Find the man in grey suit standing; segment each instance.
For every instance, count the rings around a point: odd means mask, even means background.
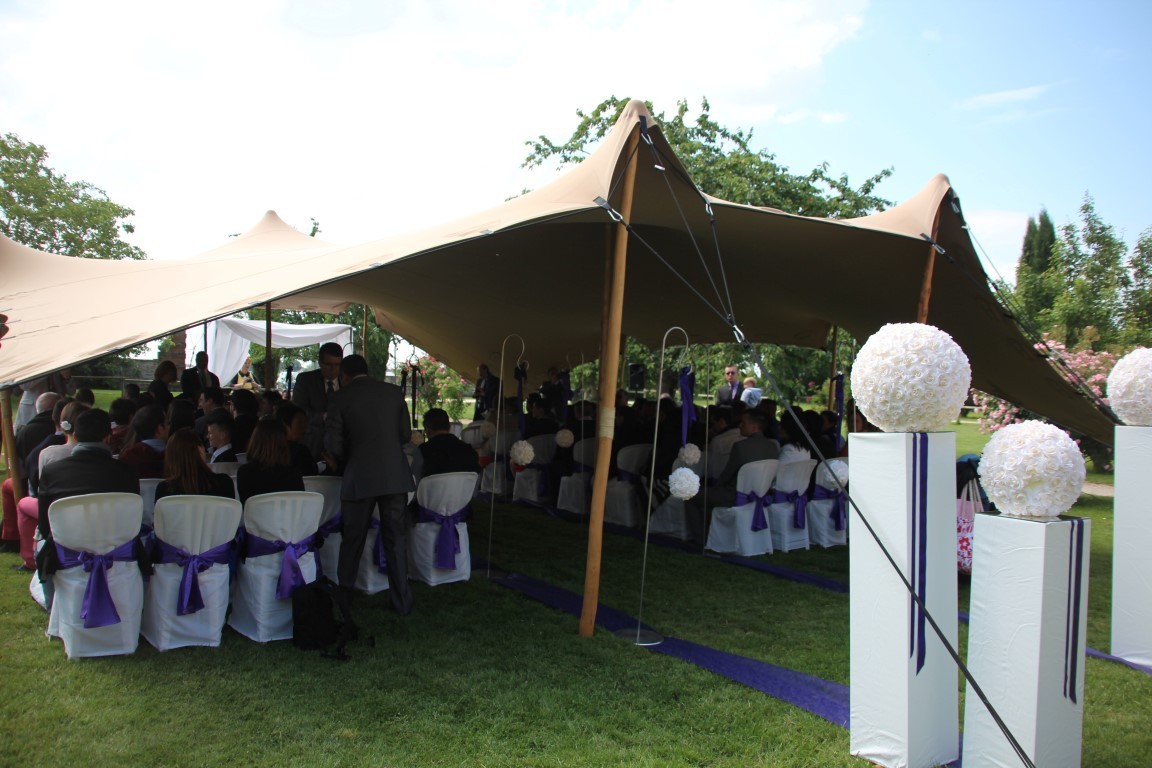
[[[402,446],[411,440],[410,418],[400,387],[369,378],[366,359],[354,354],[343,358],[340,364],[341,389],[328,398],[324,440],[326,450],[336,458],[343,472],[342,493],[343,536],[339,554],[338,571],[339,586],[349,590],[353,588],[373,511],[378,505],[389,580],[389,589],[394,609],[401,615],[407,615],[412,610],[412,595],[408,580],[408,519],[405,513],[407,493],[416,489]]]
[[[339,344],[330,341],[319,348],[319,368],[301,373],[297,376],[293,387],[291,401],[304,410],[307,417],[307,426],[304,442],[311,454],[314,461],[321,459],[321,454],[324,448],[325,426],[325,416],[328,406],[328,397],[340,390],[340,365],[343,354],[343,350]]]

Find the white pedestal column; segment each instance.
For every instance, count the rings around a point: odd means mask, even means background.
[[[959,746],[957,673],[955,664],[854,509],[850,513],[851,646],[850,695],[851,721],[850,752],[884,766],[935,766],[956,760]],[[949,433],[854,434],[850,438],[850,495],[954,647],[957,641],[956,511],[955,498],[955,434]]]
[[[1115,430],[1115,478],[1111,654],[1142,665],[1152,665],[1152,571],[1147,562],[1152,549],[1152,426],[1117,426]]]
[[[1079,766],[1081,758],[1090,520],[1075,518],[1043,520],[977,514],[974,529],[974,551],[967,664],[978,685],[1036,766]],[[965,696],[964,761],[975,765],[1019,768],[1021,761],[970,685]]]

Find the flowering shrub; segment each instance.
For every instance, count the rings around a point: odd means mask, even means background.
[[[473,386],[445,364],[428,355],[423,355],[416,362],[420,373],[419,396],[427,408],[441,408],[446,411],[450,419],[456,421],[461,419],[465,412],[464,396],[472,394]]]

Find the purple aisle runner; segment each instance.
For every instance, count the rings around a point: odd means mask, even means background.
[[[659,645],[647,646],[650,650],[686,661],[796,706],[844,728],[849,727],[849,690],[846,686],[764,662],[720,651],[674,637],[668,637]],[[497,583],[578,617],[582,607],[582,597],[578,594],[521,574],[513,573]],[[597,613],[597,624],[610,631],[636,628],[637,620],[623,612],[600,604]]]

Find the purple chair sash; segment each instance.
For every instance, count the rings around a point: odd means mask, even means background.
[[[106,553],[98,554],[70,549],[58,543],[55,546],[59,562],[58,569],[65,569],[82,566],[89,576],[85,590],[80,615],[87,630],[117,624],[121,621],[109,588],[106,571],[117,561],[132,562],[136,560],[136,547],[138,540],[134,538]]]
[[[839,531],[843,530],[846,520],[846,492],[835,490],[829,490],[820,485],[816,485],[814,491],[813,500],[831,500],[834,502],[830,513],[830,517],[833,521],[835,525],[835,530]]]
[[[373,545],[373,562],[376,566],[379,573],[387,575],[387,559],[384,546],[384,537],[378,532]],[[374,517],[370,522],[369,529],[381,529],[381,523],[379,519]]]
[[[758,495],[754,492],[748,493],[737,491],[736,497],[735,506],[739,507],[751,503],[755,504],[754,510],[751,522],[751,531],[756,532],[766,529],[768,525],[764,510],[765,505],[769,500],[772,492],[767,492],[762,495]]]
[[[617,480],[634,485],[638,485],[641,480],[641,475],[622,469],[617,468]]]
[[[342,513],[338,513],[319,527],[317,534],[325,538],[335,533],[342,532],[343,522]]]
[[[204,605],[199,585],[198,575],[215,565],[228,565],[234,540],[197,554],[192,554],[182,548],[176,547],[158,538],[155,540],[156,550],[156,564],[177,564],[183,567],[177,602],[177,615],[182,616],[195,613],[203,609]]]
[[[420,505],[416,523],[438,523],[440,527],[436,538],[434,563],[437,568],[451,570],[456,569],[455,555],[461,551],[459,533],[456,527],[457,523],[466,521],[470,507],[466,506],[454,514],[448,515],[441,514]]]
[[[808,499],[805,493],[797,491],[785,493],[778,490],[773,490],[773,503],[787,503],[794,504],[794,516],[793,527],[796,529],[806,529],[806,508]]]
[[[299,542],[271,541],[247,532],[244,537],[245,557],[256,557],[283,553],[276,595],[279,600],[291,597],[293,591],[306,583],[299,564],[299,557],[312,550],[313,536]]]

